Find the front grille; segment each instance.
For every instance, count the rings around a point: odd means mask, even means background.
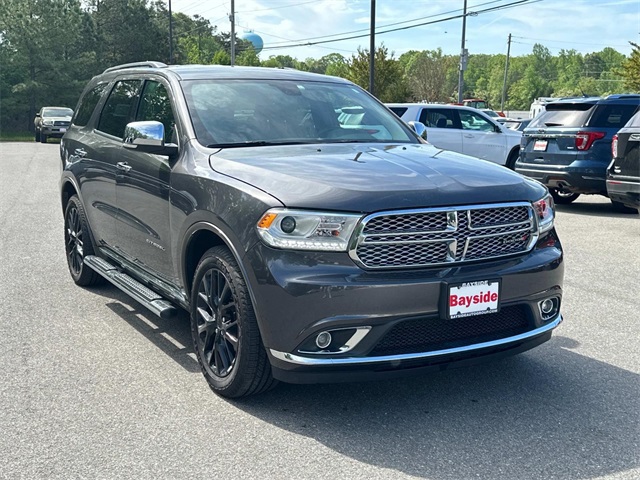
[[[462,207],[442,209],[377,213],[365,218],[355,247],[351,252],[352,258],[366,268],[386,268],[419,267],[491,258],[525,252],[531,248],[536,238],[533,210],[529,204],[506,204],[501,205]]]
[[[54,126],[59,126],[63,127],[71,125],[69,121],[54,121]]]
[[[506,307],[495,313],[451,319],[416,319],[403,321],[394,326],[371,351],[368,356],[375,356],[394,355],[425,352],[459,347],[496,340],[524,333],[533,328],[524,305]]]

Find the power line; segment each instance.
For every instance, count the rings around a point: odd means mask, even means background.
[[[313,3],[317,3],[318,0],[306,0],[308,1],[293,4],[283,5],[282,6],[266,8],[254,10],[250,10],[235,12],[238,13],[250,13],[268,11],[280,9],[293,7]]]
[[[462,11],[462,9],[456,9],[421,17],[419,17],[408,20],[382,25],[379,26],[380,29],[389,27],[413,22],[426,19],[433,18],[448,14]],[[313,37],[309,37],[304,39],[291,40],[297,42],[327,38],[361,32],[368,32],[370,28],[365,28],[333,34]],[[506,0],[494,0],[478,4],[469,8],[474,8],[500,2]],[[276,45],[285,42],[275,42]]]
[[[333,39],[311,42],[306,42],[295,44],[271,46],[262,48],[265,50],[288,48],[300,46],[312,46],[325,43],[330,43],[354,39],[368,37],[370,34],[361,34],[359,35],[355,35]],[[378,35],[415,28],[421,26],[430,25],[464,17],[464,14],[460,14],[436,20],[381,31],[375,33]],[[516,0],[514,2],[469,13],[468,15],[475,14],[474,16],[478,14],[510,8],[521,5],[525,3],[537,3],[544,0]]]
[[[583,45],[596,46],[604,46],[599,43],[578,42],[572,41],[558,40],[556,41],[571,44]],[[546,42],[549,39],[544,39],[528,37],[517,36],[513,36],[513,38],[538,41]],[[628,44],[623,45],[619,44],[607,44],[606,46],[628,47]],[[553,40],[552,43],[556,43]]]

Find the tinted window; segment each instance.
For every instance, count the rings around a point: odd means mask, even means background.
[[[129,80],[116,83],[103,109],[98,125],[98,130],[115,136],[121,138],[124,136],[124,130],[127,124],[134,120],[138,97],[142,82],[137,80]]]
[[[406,112],[409,109],[406,107],[389,107],[391,111],[395,113],[397,116],[401,118]]]
[[[104,83],[96,86],[84,95],[80,101],[75,117],[73,120],[73,124],[79,126],[85,126],[89,121],[95,108],[99,101],[108,84]]]
[[[495,131],[495,126],[486,119],[478,114],[468,111],[464,110],[460,110],[459,115],[462,127],[462,129],[469,130],[482,131],[486,131],[491,132]]]
[[[629,120],[638,107],[638,105],[620,104],[602,104],[597,105],[593,116],[589,122],[589,126],[593,127],[621,129]]]
[[[394,142],[417,143],[416,139],[399,119],[357,86],[348,84],[300,81],[246,80],[195,80],[183,82],[183,88],[198,140],[205,145],[241,146],[247,143],[263,142],[274,144],[364,142]]]
[[[435,128],[460,128],[459,121],[456,111],[454,109],[424,108],[421,113],[419,121],[428,127]]]
[[[584,126],[592,111],[595,105],[592,103],[557,103],[546,105],[546,111],[539,115],[529,124],[529,128],[556,127],[556,126],[567,127],[580,127]]]
[[[164,125],[165,133],[165,142],[175,143],[176,139],[174,138],[175,130],[175,122],[169,96],[165,86],[160,83],[153,81],[147,81],[142,94],[136,120],[141,121],[159,121]]]

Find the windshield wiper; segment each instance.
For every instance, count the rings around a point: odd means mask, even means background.
[[[318,142],[314,141],[304,141],[296,140],[294,141],[248,141],[244,142],[222,143],[218,143],[207,145],[207,148],[236,148],[245,147],[268,146],[295,145],[303,144],[316,143]]]
[[[563,126],[563,124],[559,123],[549,122],[545,122],[545,126],[552,127],[559,126]]]

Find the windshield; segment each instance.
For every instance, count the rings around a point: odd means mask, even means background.
[[[231,147],[238,146],[311,143],[344,143],[372,142],[419,143],[403,123],[359,87],[347,84],[281,80],[194,80],[183,82],[183,88],[198,141],[207,146]]]
[[[69,108],[47,108],[43,110],[42,117],[71,117],[73,114],[73,110]]]

